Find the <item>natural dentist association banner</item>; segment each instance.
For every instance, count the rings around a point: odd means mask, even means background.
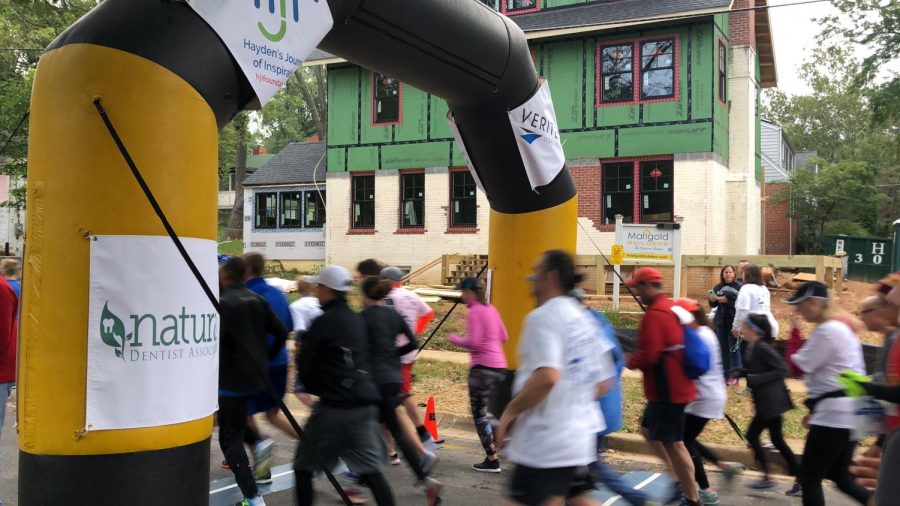
[[[90,245],[90,269],[86,406],[86,430],[125,429],[166,425],[195,420],[208,416],[216,410],[217,396],[219,334],[219,316],[168,236],[93,236]],[[181,238],[185,248],[214,292],[218,291],[216,243],[210,240]]]

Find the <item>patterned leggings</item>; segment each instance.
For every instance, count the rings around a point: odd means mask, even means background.
[[[492,456],[496,454],[492,422],[496,422],[495,418],[487,412],[488,405],[497,385],[503,380],[505,375],[503,371],[497,369],[493,369],[477,366],[470,369],[468,380],[468,385],[471,408],[474,422],[482,445],[487,455]]]

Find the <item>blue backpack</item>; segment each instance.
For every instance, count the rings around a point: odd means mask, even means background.
[[[711,355],[709,349],[695,329],[688,326],[683,326],[684,332],[684,361],[683,365],[686,374],[690,379],[694,380],[698,379],[706,373],[711,367]]]

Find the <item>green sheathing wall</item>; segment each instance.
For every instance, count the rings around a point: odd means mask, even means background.
[[[728,147],[728,108],[718,102],[716,93],[717,45],[724,32],[712,20],[641,31],[621,31],[615,34],[532,43],[538,72],[549,81],[567,158],[605,158],[715,151],[726,158]],[[329,128],[328,171],[348,171],[415,168],[465,164],[446,122],[447,106],[444,101],[404,84],[402,90],[402,123],[394,126],[375,126],[371,124],[372,91],[370,71],[341,64],[329,68]],[[596,62],[598,41],[622,41],[675,33],[679,40],[679,95],[676,101],[607,107],[596,107]],[[570,0],[547,0],[555,5],[578,2]]]
[[[719,14],[714,16],[713,30],[715,34],[711,57],[713,62],[713,79],[715,90],[713,101],[713,151],[725,160],[729,160],[729,109],[727,103],[730,98],[730,91],[726,89],[726,99],[724,103],[719,100],[718,77],[718,41],[723,40],[726,45],[726,59],[730,57],[730,49],[728,41],[729,29],[728,14]],[[728,64],[726,60],[726,69]]]

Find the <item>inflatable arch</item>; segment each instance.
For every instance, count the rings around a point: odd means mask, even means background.
[[[217,33],[186,2],[167,0],[106,0],[57,38],[40,60],[33,90],[30,127],[27,237],[19,373],[18,420],[20,457],[19,490],[21,504],[206,504],[212,416],[181,423],[133,429],[85,431],[90,236],[96,235],[165,235],[99,116],[94,101],[100,99],[122,139],[179,236],[216,240],[217,132],[239,111],[259,105],[253,88]],[[533,305],[526,276],[539,253],[550,248],[576,249],[577,199],[573,181],[564,165],[551,183],[532,189],[508,114],[537,94],[540,86],[524,34],[513,22],[474,0],[326,0],[335,24],[318,47],[447,100],[471,163],[491,204],[489,251],[493,298],[513,337],[506,350],[514,368],[516,339],[524,316]],[[172,383],[145,388],[190,389],[175,378]],[[153,290],[152,284],[132,289]]]

